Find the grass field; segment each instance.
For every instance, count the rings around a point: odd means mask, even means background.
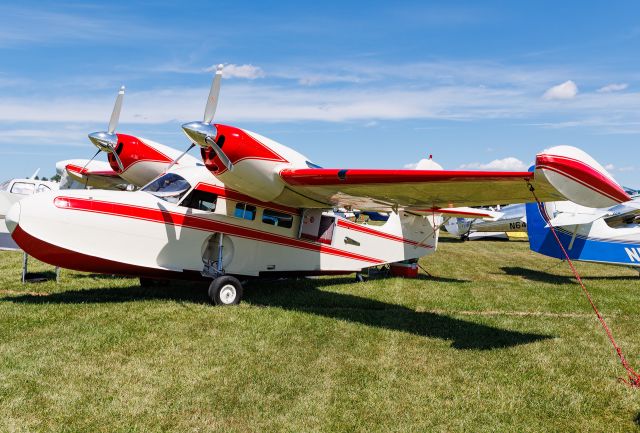
[[[460,242],[444,239],[437,253],[421,263],[436,277],[416,280],[389,279],[353,284],[351,278],[329,278],[253,283],[247,286],[244,301],[238,308],[215,308],[210,306],[202,286],[179,283],[164,288],[142,289],[135,280],[62,271],[62,281],[20,285],[20,253],[2,253],[0,300],[0,431],[199,431],[292,431],[413,431],[624,432],[640,430],[640,390],[630,389],[615,380],[624,373],[599,325],[565,264],[529,252],[526,242]],[[636,271],[581,263],[578,268],[632,364],[640,366],[640,280]]]

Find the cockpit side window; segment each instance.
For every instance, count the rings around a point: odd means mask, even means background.
[[[34,193],[35,189],[35,185],[34,183],[22,182],[15,182],[11,188],[11,193],[13,193],[23,195],[30,195]]]
[[[214,212],[216,208],[217,195],[209,192],[198,190],[197,189],[190,192],[180,204],[182,206],[209,212]]]
[[[142,190],[171,203],[178,203],[183,196],[191,189],[191,185],[182,177],[174,173],[166,173],[145,186]]]
[[[36,190],[37,194],[38,193],[44,192],[51,191],[51,188],[48,186],[43,184],[39,184]]]

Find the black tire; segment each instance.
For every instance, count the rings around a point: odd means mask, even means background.
[[[355,275],[355,282],[358,283],[364,282],[364,277],[362,273],[358,272]]]
[[[213,304],[219,306],[237,305],[240,303],[243,293],[242,285],[239,280],[234,277],[225,275],[214,279],[211,283],[208,290],[208,296]]]

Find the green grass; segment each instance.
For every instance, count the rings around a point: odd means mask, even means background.
[[[238,308],[215,308],[208,305],[204,287],[179,282],[164,288],[142,289],[135,279],[105,277],[64,271],[60,282],[21,285],[20,277],[21,254],[3,252],[0,267],[0,431],[238,431],[398,431],[516,431],[520,432],[563,431],[639,431],[640,393],[616,381],[624,373],[599,325],[565,264],[530,252],[525,242],[457,242],[445,239],[437,253],[421,263],[436,277],[416,280],[388,279],[352,284],[350,278],[329,278],[253,283],[247,286],[244,301]],[[581,263],[577,266],[632,364],[640,367],[639,302],[640,280],[636,271]]]

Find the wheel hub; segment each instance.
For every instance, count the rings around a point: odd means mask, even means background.
[[[223,304],[231,304],[235,301],[237,294],[236,288],[231,284],[225,284],[220,290],[220,299]]]

